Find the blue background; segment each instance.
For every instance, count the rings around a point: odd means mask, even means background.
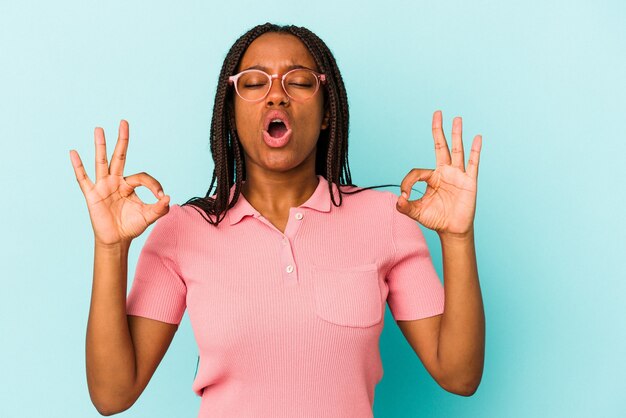
[[[210,115],[218,73],[229,46],[248,28],[267,21],[308,26],[330,45],[346,81],[351,108],[350,157],[353,178],[358,185],[398,184],[412,167],[434,167],[435,158],[430,126],[433,110],[442,109],[447,135],[454,116],[463,116],[466,156],[474,134],[484,135],[475,226],[479,269],[487,319],[486,365],[482,385],[473,397],[465,398],[446,393],[431,379],[387,312],[381,346],[385,376],[376,389],[375,417],[613,417],[626,415],[623,378],[626,374],[625,273],[624,171],[626,104],[626,3],[619,1],[482,1],[298,2],[179,2],[67,1],[63,2],[1,1],[0,6],[0,105],[2,257],[0,391],[1,417],[99,417],[88,396],[85,373],[84,345],[92,282],[93,235],[84,199],[74,177],[68,151],[77,148],[93,179],[93,128],[103,126],[112,152],[120,118],[129,120],[132,134],[125,174],[146,171],[159,180],[175,204],[206,193],[213,168],[208,146]],[[195,343],[186,314],[174,341],[145,392],[124,417],[196,417],[200,400],[191,390],[197,360]],[[425,231],[437,270],[442,275],[440,246],[435,232]],[[129,282],[145,238],[146,232],[130,247]],[[154,202],[145,188],[139,195]]]

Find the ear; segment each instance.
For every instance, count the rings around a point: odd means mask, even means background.
[[[330,112],[329,109],[326,109],[321,125],[321,130],[324,130],[328,128],[330,116]]]

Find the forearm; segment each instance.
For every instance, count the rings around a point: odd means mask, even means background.
[[[129,244],[107,247],[96,244],[94,252],[94,265],[93,284],[86,338],[86,365],[89,390],[93,403],[99,410],[112,411],[124,406],[134,384],[135,378],[135,353],[126,314],[127,266]]]
[[[444,312],[441,321],[439,333],[437,355],[444,382],[448,385],[460,388],[462,393],[471,394],[476,390],[482,376],[484,360],[485,332],[485,322],[483,305],[478,276],[473,230],[465,237],[455,237],[440,235],[443,257],[445,304]]]

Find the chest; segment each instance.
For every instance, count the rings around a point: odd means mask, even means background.
[[[210,350],[225,352],[235,350],[239,355],[259,355],[246,350],[257,350],[262,343],[270,352],[283,344],[286,338],[302,342],[305,337],[317,340],[319,331],[335,337],[328,340],[328,350],[342,348],[333,346],[338,341],[351,340],[364,348],[376,341],[382,329],[388,287],[385,281],[385,273],[393,258],[393,247],[379,228],[360,228],[352,224],[321,222],[312,218],[319,215],[313,212],[293,211],[287,219],[277,217],[270,219],[249,217],[222,236],[217,235],[194,241],[194,246],[180,256],[180,263],[187,287],[187,307],[198,345]]]
[[[281,214],[279,215],[264,215],[263,217],[281,233],[284,234],[289,220],[289,214]]]

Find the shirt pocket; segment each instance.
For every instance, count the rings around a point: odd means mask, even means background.
[[[323,266],[312,266],[313,290],[315,302],[315,313],[319,318],[336,325],[352,327],[368,327],[378,324],[383,316],[383,309],[377,264],[368,264],[344,268],[338,268]]]

